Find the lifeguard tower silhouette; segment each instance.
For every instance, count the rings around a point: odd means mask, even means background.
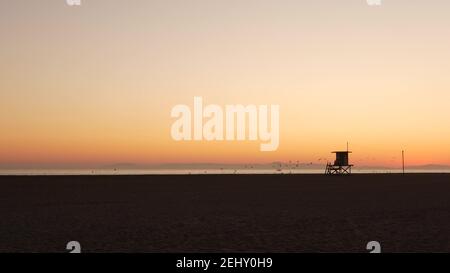
[[[334,164],[332,164],[328,162],[326,167],[325,174],[330,175],[338,175],[351,174],[351,170],[353,165],[349,164],[349,153],[351,153],[351,151],[346,150],[348,151],[337,151],[331,152],[335,154],[336,154],[336,158],[334,162]]]

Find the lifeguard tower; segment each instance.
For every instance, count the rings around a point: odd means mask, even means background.
[[[332,164],[328,162],[326,167],[325,174],[330,175],[336,175],[351,174],[351,170],[353,165],[349,164],[349,155],[350,151],[334,151],[336,152],[331,152],[336,155],[336,160],[335,158],[334,164]]]

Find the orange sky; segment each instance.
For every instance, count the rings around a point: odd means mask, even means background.
[[[382,7],[368,7],[364,0],[335,1],[315,0],[177,1],[170,0],[152,1],[85,0],[81,7],[68,7],[64,1],[38,1],[17,0],[0,2],[0,74],[0,166],[19,167],[25,163],[48,164],[56,166],[95,165],[129,162],[141,164],[171,162],[263,162],[295,160],[318,163],[317,158],[332,158],[331,151],[344,148],[349,140],[354,163],[358,165],[399,166],[402,148],[407,151],[408,164],[450,164],[450,76],[450,30],[450,1],[383,1]],[[174,120],[170,116],[171,108],[177,104],[193,105],[193,96],[202,96],[206,104],[280,104],[280,145],[277,151],[265,153],[259,150],[259,142],[176,142],[171,139],[170,128]]]

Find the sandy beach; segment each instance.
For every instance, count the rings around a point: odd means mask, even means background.
[[[343,177],[336,177],[320,175],[160,175],[138,176],[123,175],[109,176],[0,176],[0,252],[66,252],[66,243],[73,240],[81,242],[83,252],[367,252],[366,245],[368,241],[380,241],[383,252],[450,252],[450,174],[360,174]]]

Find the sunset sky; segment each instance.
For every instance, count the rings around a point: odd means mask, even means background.
[[[55,167],[94,166],[126,162],[140,164],[180,162],[253,163],[295,160],[318,163],[319,158],[332,158],[331,151],[344,149],[349,140],[354,165],[400,166],[402,149],[406,150],[408,164],[450,164],[450,0],[384,0],[381,7],[369,7],[365,0],[178,0],[83,0],[80,7],[69,7],[64,0],[31,1],[27,0],[0,0],[0,168],[19,168],[30,165]],[[260,152],[259,141],[223,142],[177,142],[171,139],[170,129],[174,120],[170,115],[171,108],[178,104],[193,105],[193,96],[202,96],[205,104],[280,104],[280,145],[276,152]]]

